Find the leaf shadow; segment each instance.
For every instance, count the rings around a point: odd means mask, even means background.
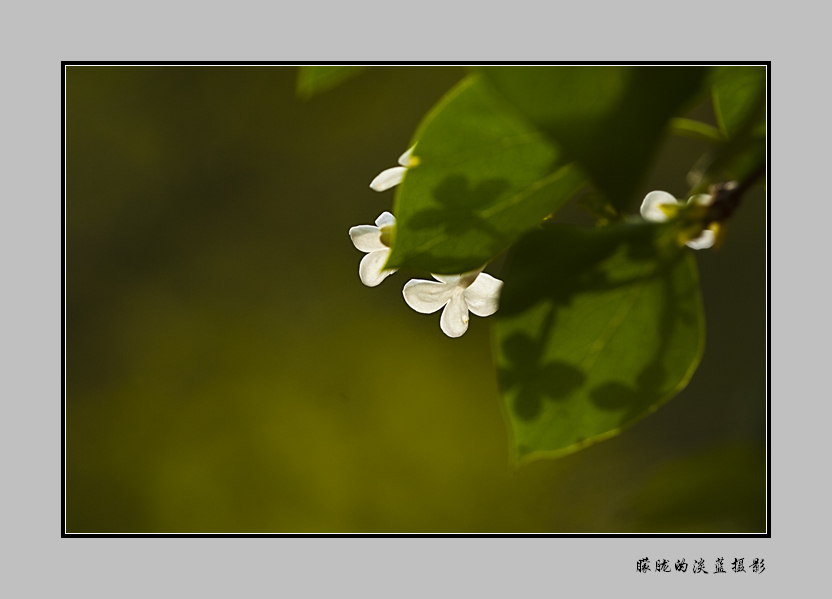
[[[469,183],[468,178],[462,175],[454,174],[447,177],[432,190],[435,207],[423,210],[415,214],[410,220],[410,225],[416,229],[438,228],[447,235],[455,235],[470,229],[478,229],[495,238],[501,234],[486,218],[481,217],[481,212],[492,205],[497,198],[510,187],[507,179],[491,179],[482,181],[473,186]]]
[[[619,420],[619,426],[625,425],[635,420],[653,405],[660,401],[669,391],[667,384],[668,372],[664,363],[664,357],[668,351],[673,335],[675,321],[689,322],[694,318],[693,314],[681,311],[679,307],[685,304],[679,300],[686,291],[678,289],[672,277],[663,277],[662,281],[664,299],[659,320],[659,342],[649,362],[636,377],[635,386],[627,386],[619,382],[608,382],[589,391],[589,398],[596,407],[607,410],[624,410]],[[661,268],[668,268],[673,264],[665,264]]]
[[[546,320],[538,337],[534,339],[521,333],[514,333],[503,342],[503,354],[511,365],[505,368],[498,368],[498,380],[501,388],[506,391],[518,388],[512,407],[513,413],[523,420],[534,420],[540,413],[544,399],[558,401],[567,398],[572,392],[583,384],[585,376],[581,371],[565,362],[553,360],[544,361],[546,342],[556,310],[551,309],[546,316]]]
[[[674,307],[682,292],[674,287],[673,278],[661,276],[684,254],[657,252],[654,237],[617,233],[612,228],[604,234],[587,233],[563,226],[528,235],[521,250],[523,258],[535,258],[516,273],[520,283],[513,288],[506,287],[498,318],[513,317],[542,303],[548,306],[540,328],[534,335],[516,332],[501,341],[501,351],[507,363],[497,373],[502,392],[515,391],[510,411],[520,420],[531,421],[539,416],[545,401],[565,401],[587,382],[591,368],[577,362],[545,359],[546,349],[560,313],[580,294],[602,293],[660,276],[664,283],[664,295],[659,322],[660,343],[637,378],[635,388],[616,381],[609,381],[588,391],[589,400],[600,410],[621,412],[620,425],[630,422],[658,401],[666,392],[668,374],[662,357],[672,341],[675,318],[694,318],[692,314],[679,313]],[[625,269],[610,269],[611,260],[624,259]],[[643,351],[634,346],[633,351]]]

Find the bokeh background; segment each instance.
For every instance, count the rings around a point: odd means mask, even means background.
[[[762,190],[749,194],[731,222],[723,248],[697,253],[708,328],[705,355],[687,390],[619,436],[566,457],[513,468],[490,354],[489,319],[473,318],[465,337],[450,340],[440,332],[437,314],[425,316],[408,309],[400,293],[409,273],[398,273],[373,290],[358,281],[359,253],[346,232],[392,208],[393,191],[377,194],[367,186],[377,172],[394,165],[426,111],[467,72],[461,67],[375,67],[325,94],[301,102],[295,95],[296,67],[163,67],[69,66],[66,73],[66,526],[69,533],[140,532],[261,533],[764,532],[766,521],[766,205]],[[695,140],[669,139],[643,191],[662,189],[684,197],[684,175],[705,147]],[[585,222],[580,208],[569,205],[558,218]],[[693,111],[698,118],[713,120],[706,103]],[[499,261],[487,270],[499,277]]]

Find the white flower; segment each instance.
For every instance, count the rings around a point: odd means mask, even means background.
[[[361,261],[359,269],[360,280],[367,286],[372,287],[379,285],[388,276],[394,273],[395,269],[382,270],[391,250],[389,244],[390,234],[395,223],[395,218],[391,213],[384,211],[375,221],[376,226],[366,225],[355,226],[349,230],[349,234],[356,248],[368,254]]]
[[[407,169],[418,164],[418,158],[413,157],[413,153],[415,146],[413,146],[403,154],[399,158],[398,162],[400,166],[390,168],[383,171],[370,183],[370,187],[374,190],[380,192],[391,188],[400,183],[403,179]]]
[[[431,275],[438,281],[420,280],[410,280],[403,288],[404,299],[410,307],[419,312],[427,314],[435,312],[444,307],[440,321],[440,326],[443,332],[450,337],[459,337],[467,331],[469,319],[468,310],[483,318],[497,311],[500,292],[503,282],[479,270],[460,275]]]
[[[640,211],[644,219],[651,222],[665,222],[678,211],[678,207],[685,204],[677,200],[671,194],[661,191],[654,191],[647,194],[641,206]],[[715,232],[711,227],[702,231],[700,235],[686,242],[687,246],[693,249],[704,249],[712,247],[715,241]],[[706,194],[698,194],[688,199],[687,204],[697,204],[703,206],[709,206],[713,200],[713,196]]]

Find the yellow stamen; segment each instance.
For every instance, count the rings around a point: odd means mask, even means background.
[[[388,247],[392,247],[393,225],[391,224],[386,224],[380,227],[380,239],[381,243]]]
[[[679,204],[661,204],[657,207],[670,219],[677,215],[679,211]]]

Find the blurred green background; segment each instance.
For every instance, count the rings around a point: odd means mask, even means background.
[[[440,333],[438,313],[427,317],[407,308],[400,293],[409,273],[399,273],[371,290],[357,278],[361,253],[351,245],[347,230],[391,209],[393,192],[375,193],[367,185],[378,172],[395,164],[425,112],[467,72],[461,67],[376,67],[322,95],[301,102],[295,96],[296,67],[69,67],[66,72],[66,532],[428,532],[765,532],[765,438],[766,208],[761,189],[745,197],[720,251],[698,252],[707,322],[707,344],[703,360],[689,387],[657,412],[615,438],[566,457],[513,469],[490,353],[489,320],[474,318],[466,335],[453,340]],[[701,141],[669,139],[643,192],[658,189],[685,196],[684,174],[705,148]],[[565,208],[562,219],[581,221],[580,208]],[[708,106],[696,109],[698,118],[712,119]]]

